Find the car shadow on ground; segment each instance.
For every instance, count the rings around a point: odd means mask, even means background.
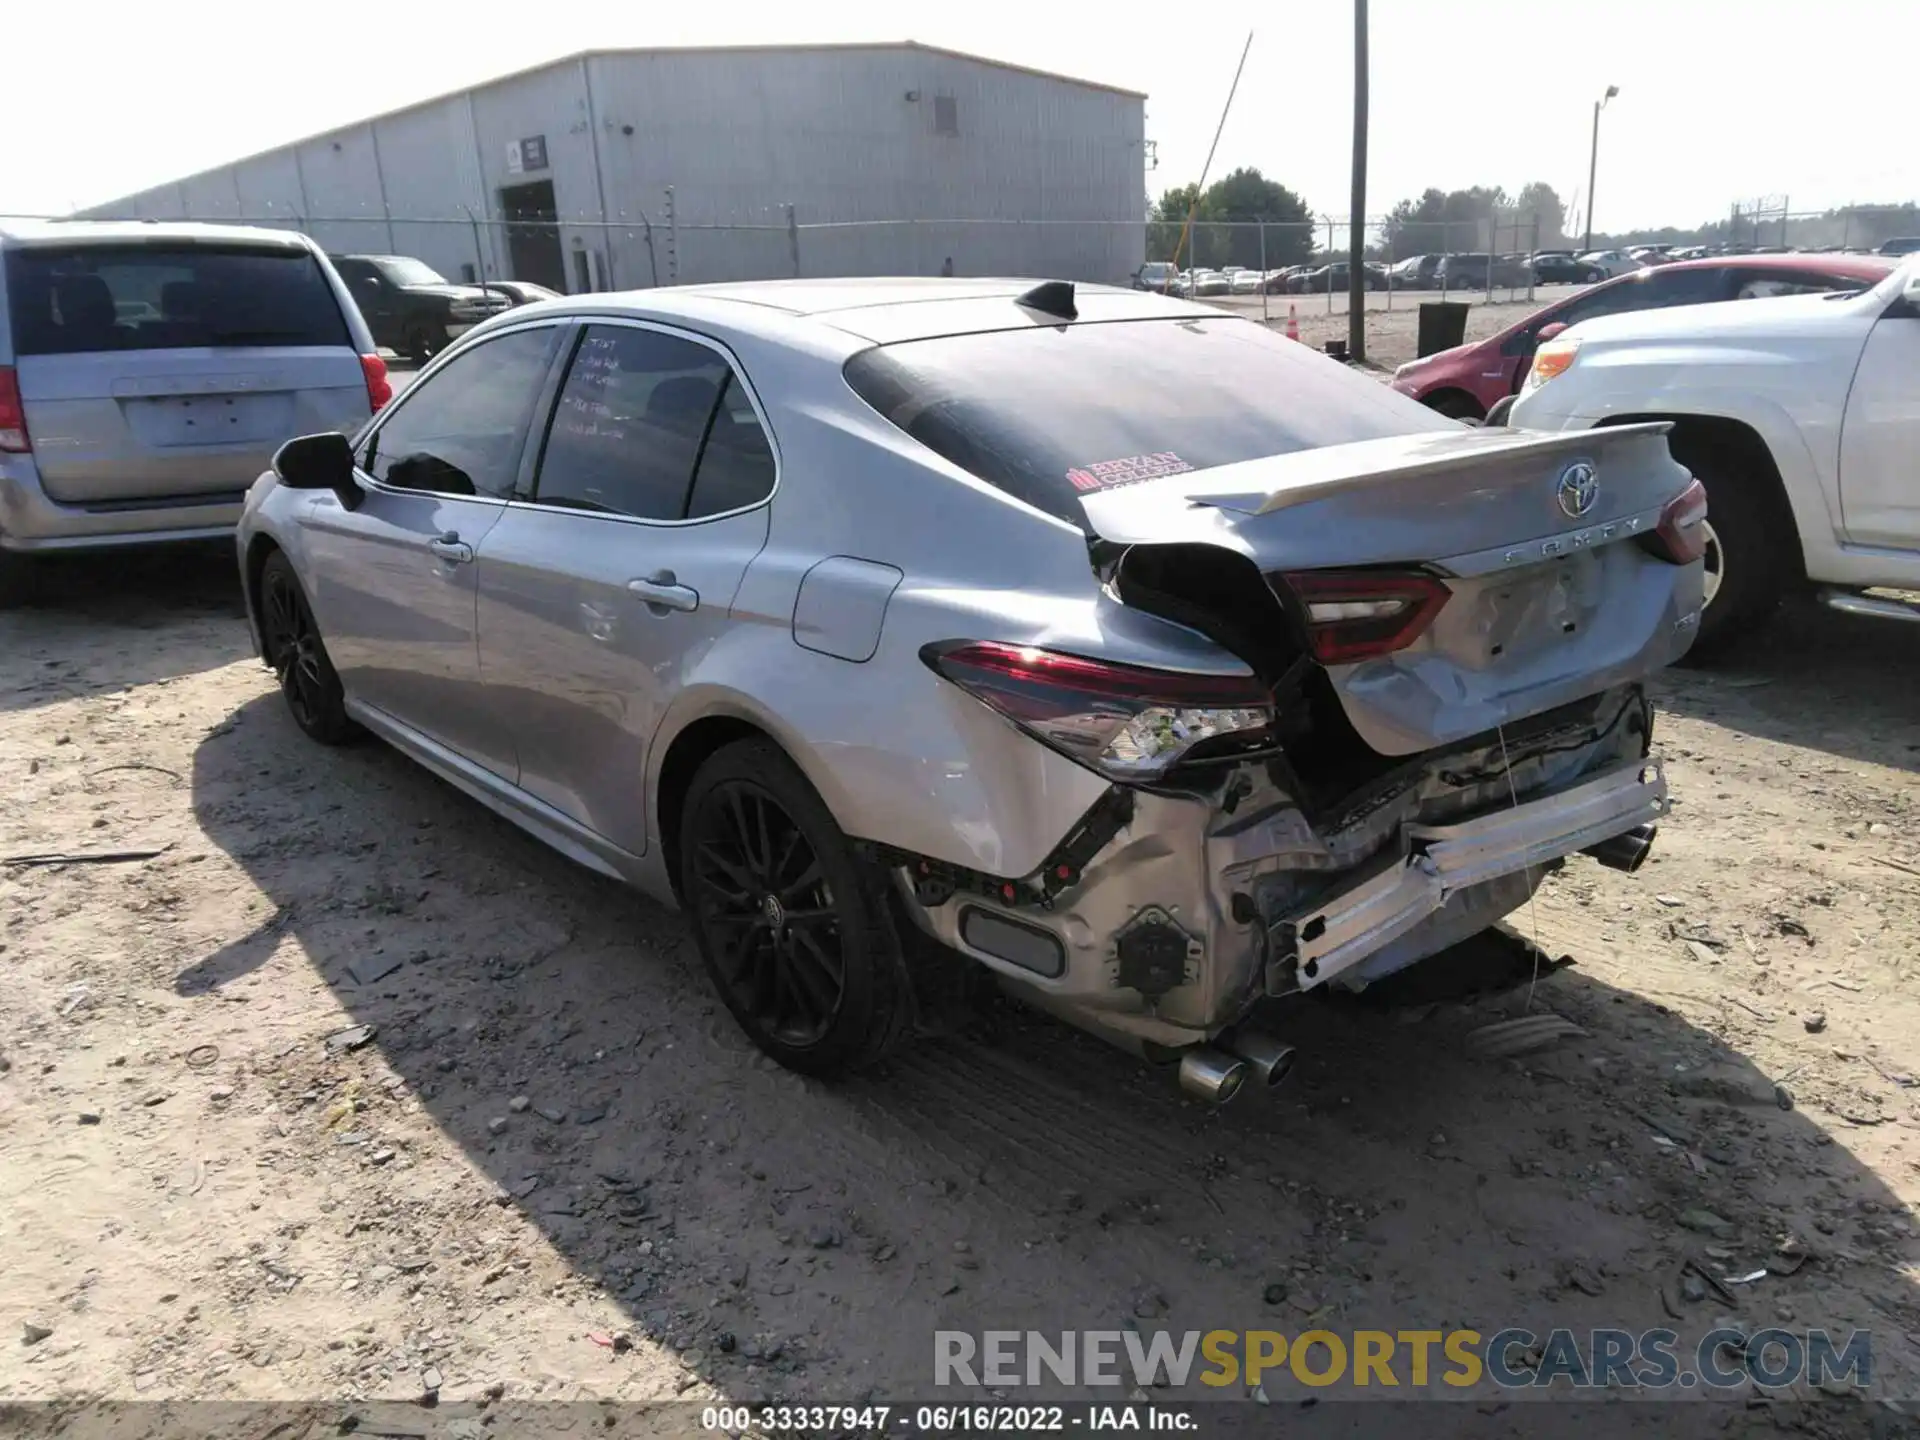
[[[1806,603],[1786,607],[1764,632],[1711,669],[1673,669],[1654,683],[1658,707],[1748,734],[1843,757],[1906,770],[1920,769],[1920,704],[1916,704],[1916,676],[1920,676],[1920,625],[1848,616]]]
[[[1383,1329],[1673,1327],[1683,1355],[1716,1320],[1873,1330],[1878,1381],[1914,1375],[1902,1332],[1920,1328],[1920,1304],[1870,1228],[1898,1199],[1746,1059],[1667,1009],[1566,968],[1546,975],[1532,999],[1586,1031],[1518,1059],[1478,1055],[1472,1033],[1525,1007],[1532,986],[1509,945],[1472,946],[1445,962],[1452,974],[1347,1003],[1298,1004],[1270,1018],[1301,1056],[1285,1088],[1212,1110],[1178,1095],[1168,1075],[1023,1009],[992,1007],[970,1033],[922,1046],[877,1075],[828,1086],[777,1070],[753,1051],[709,992],[679,917],[575,867],[379,744],[316,750],[268,695],[250,703],[195,753],[191,794],[200,825],[274,904],[271,918],[176,977],[180,994],[206,998],[266,967],[312,966],[365,1035],[276,1037],[252,1059],[317,1145],[325,1185],[343,1180],[366,1205],[408,1167],[401,1107],[413,1098],[477,1171],[475,1202],[524,1212],[564,1261],[691,1374],[740,1399],[983,1399],[983,1391],[933,1389],[936,1329]],[[518,1294],[519,1270],[478,1264],[459,1233],[413,1235],[430,1266],[372,1283],[413,1287],[418,1304],[453,1317]],[[1595,1434],[1770,1434],[1783,1415],[1746,1385],[1732,1404],[1608,1405],[1587,1417]],[[1234,1410],[1257,1433],[1300,1404],[1328,1434],[1377,1432],[1383,1412],[1277,1374],[1265,1382],[1275,1410]],[[1483,1384],[1468,1404],[1425,1406],[1398,1433],[1481,1435],[1539,1433]],[[1866,1404],[1814,1396],[1829,1433],[1855,1433]],[[331,1141],[324,1117],[352,1094],[363,1107]],[[1768,1265],[1793,1272],[1735,1289],[1723,1281]],[[619,1363],[582,1337],[580,1363]],[[1193,1385],[1192,1398],[1246,1397]],[[405,1231],[404,1203],[380,1222]]]
[[[230,663],[248,653],[244,606],[232,543],[218,542],[125,553],[34,560],[26,595],[11,612],[23,621],[31,619],[34,647],[26,653],[41,662],[36,677],[0,695],[0,709],[18,711],[93,694],[178,678]],[[23,642],[10,636],[11,613],[0,609],[0,644],[19,646]],[[200,623],[182,627],[183,616]]]

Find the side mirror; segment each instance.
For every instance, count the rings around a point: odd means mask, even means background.
[[[353,449],[347,437],[335,431],[292,438],[277,449],[270,466],[280,483],[294,489],[333,491],[347,510],[359,508],[363,495],[353,476]]]
[[[1541,343],[1548,342],[1569,328],[1565,322],[1554,321],[1542,326],[1536,334],[1536,340]]]

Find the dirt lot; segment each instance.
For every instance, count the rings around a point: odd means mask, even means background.
[[[223,555],[72,573],[38,605],[0,618],[0,854],[158,849],[151,860],[0,868],[0,1322],[0,1398],[374,1400],[597,1399],[928,1398],[936,1328],[1455,1328],[1673,1325],[1689,1342],[1716,1320],[1873,1332],[1875,1399],[1746,1389],[1739,1404],[1607,1405],[1589,1431],[1642,1434],[1903,1434],[1920,1393],[1920,775],[1920,636],[1902,628],[1799,615],[1743,669],[1663,680],[1657,741],[1680,802],[1647,869],[1632,879],[1576,859],[1518,920],[1572,965],[1541,978],[1531,1001],[1585,1031],[1517,1061],[1479,1058],[1468,1033],[1529,1003],[1509,947],[1484,946],[1430,963],[1389,996],[1278,1011],[1269,1023],[1302,1051],[1286,1088],[1209,1112],[1130,1059],[1050,1022],[1010,1010],[854,1085],[821,1087],[762,1064],[709,994],[679,919],[577,869],[377,744],[328,753],[301,738],[247,647]],[[1401,1433],[1546,1434],[1549,1416],[1486,1385],[1391,1425]],[[1393,1409],[1269,1378],[1268,1398],[1306,1433],[1359,1434]],[[1720,1298],[1677,1270],[1690,1255],[1716,1278],[1777,1270]]]

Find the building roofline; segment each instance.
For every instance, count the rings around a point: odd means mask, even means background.
[[[85,217],[126,200],[356,130],[516,80],[592,60],[611,57],[723,54],[912,51],[959,60],[1145,102],[1146,93],[1087,79],[908,39],[846,42],[594,48],[573,53],[514,70],[299,137],[77,210],[76,217]]]

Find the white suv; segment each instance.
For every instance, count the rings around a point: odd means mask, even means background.
[[[1692,657],[1708,658],[1757,626],[1788,591],[1811,581],[1832,608],[1893,619],[1920,620],[1920,603],[1872,591],[1920,592],[1920,265],[1916,259],[1869,289],[1628,313],[1581,323],[1542,345],[1507,424],[1556,432],[1668,419],[1672,453],[1704,483],[1709,499],[1706,605]]]

